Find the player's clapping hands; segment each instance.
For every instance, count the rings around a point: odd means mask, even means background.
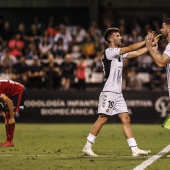
[[[150,32],[149,32],[145,38],[146,46],[149,50],[149,48],[154,48],[152,49],[157,50],[158,44],[158,42],[161,36],[161,34],[158,35],[154,33],[156,32],[152,31]]]

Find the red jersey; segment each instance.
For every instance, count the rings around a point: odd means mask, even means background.
[[[17,111],[18,109],[22,99],[22,96],[24,92],[25,87],[21,84],[17,82],[10,80],[0,80],[0,95],[3,94],[4,94],[10,98],[10,100],[13,96],[18,95],[18,99],[16,109],[17,107]]]

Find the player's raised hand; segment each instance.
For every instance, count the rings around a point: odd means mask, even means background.
[[[153,45],[154,46],[159,43],[157,42],[162,38],[162,34],[157,34],[159,35],[154,36]]]
[[[157,49],[158,45],[157,45],[159,40],[161,36],[161,34],[158,35],[153,31],[149,32],[148,32],[147,36],[145,38],[146,46],[147,48],[152,46],[154,49]]]
[[[149,48],[153,47],[152,46],[153,39],[154,35],[153,37],[154,33],[153,32],[149,32],[145,38],[146,47]]]

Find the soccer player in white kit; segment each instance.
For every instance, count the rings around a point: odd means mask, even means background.
[[[161,34],[162,32],[162,37],[167,39],[168,43],[162,55],[158,52],[157,47],[158,47],[157,45],[155,49],[154,47],[153,49],[152,44],[153,39],[152,38],[148,36],[145,40],[146,40],[146,46],[148,49],[152,57],[156,64],[160,67],[164,67],[164,66],[166,67],[167,77],[168,88],[169,94],[169,98],[170,96],[170,18],[165,18],[163,21],[162,28],[160,30]],[[166,156],[169,157],[170,155]]]
[[[94,144],[96,138],[99,132],[102,127],[107,121],[109,116],[117,115],[120,119],[122,123],[123,131],[126,138],[128,144],[131,149],[133,157],[146,156],[152,151],[148,150],[142,150],[137,147],[136,139],[134,139],[130,123],[130,118],[128,112],[127,106],[122,94],[122,78],[123,60],[124,58],[128,59],[140,56],[148,51],[146,47],[142,47],[145,45],[145,41],[139,42],[126,47],[120,48],[122,38],[119,32],[119,29],[114,27],[115,28],[109,28],[105,31],[104,36],[105,39],[110,46],[104,51],[102,60],[105,76],[102,90],[99,99],[98,113],[99,115],[97,121],[93,125],[91,130],[87,138],[87,142],[82,150],[83,154],[90,156],[99,156],[92,151],[92,144]]]

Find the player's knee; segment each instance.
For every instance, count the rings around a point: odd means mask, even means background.
[[[107,122],[108,118],[106,115],[99,115],[98,120],[103,124],[105,124]]]
[[[130,120],[131,121],[129,116],[128,115],[126,116],[122,119],[122,123],[125,124],[130,124]]]

